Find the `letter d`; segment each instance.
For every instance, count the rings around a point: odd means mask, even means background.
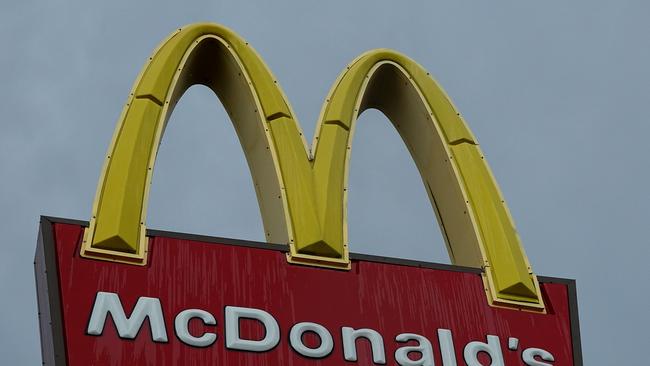
[[[467,344],[464,349],[464,359],[468,366],[482,366],[478,359],[478,354],[481,352],[485,352],[490,356],[491,360],[490,366],[504,366],[504,362],[500,342],[498,336],[488,335],[487,338],[488,342],[486,343],[474,341]]]
[[[226,347],[230,349],[257,352],[264,352],[273,348],[279,343],[280,337],[279,327],[277,321],[267,312],[259,309],[229,306],[225,307],[225,337]],[[263,339],[259,340],[249,340],[240,338],[240,318],[257,320],[262,323],[265,329],[265,335]]]

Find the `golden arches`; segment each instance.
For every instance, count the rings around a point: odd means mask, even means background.
[[[116,129],[101,176],[91,220],[82,248],[83,256],[143,264],[146,260],[145,220],[148,192],[157,150],[168,118],[175,104],[186,89],[193,84],[205,84],[219,96],[233,122],[251,170],[268,241],[289,243],[291,262],[349,269],[346,214],[347,178],[351,143],[357,116],[366,108],[377,108],[387,115],[399,132],[416,162],[445,237],[452,263],[485,268],[485,280],[493,301],[534,308],[543,308],[537,280],[531,270],[504,201],[473,136],[443,91],[423,68],[405,56],[390,50],[373,50],[359,57],[339,76],[323,106],[311,156],[290,106],[273,76],[250,45],[230,30],[214,24],[195,24],[175,32],[155,51],[136,82]]]

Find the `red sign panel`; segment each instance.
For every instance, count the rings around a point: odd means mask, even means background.
[[[285,246],[163,232],[150,231],[149,262],[145,267],[81,258],[79,254],[85,223],[67,220],[43,218],[36,257],[36,267],[44,363],[50,365],[252,365],[471,365],[556,365],[582,365],[574,284],[571,280],[540,277],[546,309],[546,314],[491,307],[487,302],[480,270],[453,266],[358,255],[354,255],[350,272],[287,264]]]

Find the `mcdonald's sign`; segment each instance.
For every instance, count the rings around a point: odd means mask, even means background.
[[[307,144],[284,93],[254,48],[232,31],[216,24],[195,24],[176,30],[154,51],[137,79],[125,105],[106,156],[89,222],[42,216],[35,262],[43,360],[45,365],[337,365],[350,364],[373,365],[582,365],[575,286],[572,280],[536,276],[531,269],[507,207],[476,140],[451,101],[429,73],[411,59],[395,51],[380,49],[362,54],[345,68],[326,97],[311,148]],[[217,94],[231,118],[248,161],[265,228],[267,243],[149,230],[145,224],[147,203],[155,158],[169,115],[186,89],[195,84],[205,84]],[[352,139],[358,115],[370,107],[382,111],[395,126],[416,163],[442,231],[453,266],[350,253],[347,235],[347,180]]]

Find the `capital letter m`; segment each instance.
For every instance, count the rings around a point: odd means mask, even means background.
[[[120,338],[129,339],[135,339],[145,319],[149,318],[152,340],[155,342],[167,342],[168,340],[164,319],[160,302],[158,298],[140,297],[139,298],[129,318],[125,313],[119,297],[116,293],[104,292],[98,292],[95,301],[86,334],[98,336],[102,334],[107,316],[110,313]]]

